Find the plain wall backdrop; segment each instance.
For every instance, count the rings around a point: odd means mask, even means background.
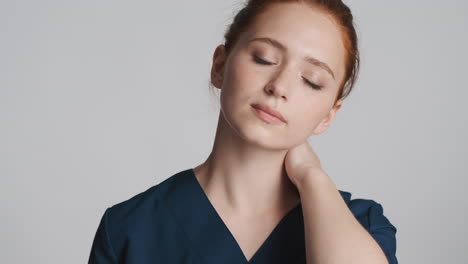
[[[218,100],[208,90],[211,61],[215,47],[222,42],[225,29],[243,1],[225,0],[183,1],[146,1],[98,0],[66,1],[0,0],[0,196],[1,200],[0,257],[2,263],[86,263],[99,221],[106,208],[134,196],[181,170],[196,166],[205,160],[212,147],[219,108]],[[467,75],[468,63],[468,2],[462,1],[346,0],[354,14],[361,46],[362,65],[358,83],[338,113],[329,130],[309,140],[319,156],[325,170],[341,190],[352,192],[353,198],[373,199],[383,205],[385,215],[397,228],[397,257],[401,263],[468,263],[468,200],[466,196],[468,161]]]

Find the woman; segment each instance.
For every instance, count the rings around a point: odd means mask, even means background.
[[[350,263],[396,263],[396,229],[383,214],[383,207],[373,200],[357,199],[351,200],[351,193],[337,190],[335,185],[321,167],[320,161],[306,140],[309,136],[323,133],[328,127],[354,84],[359,64],[356,35],[350,10],[339,0],[282,1],[278,0],[251,0],[237,15],[225,35],[225,44],[217,47],[214,53],[210,81],[220,92],[221,109],[213,149],[206,161],[198,166],[177,173],[160,183],[128,200],[108,208],[103,215],[92,246],[89,263]]]

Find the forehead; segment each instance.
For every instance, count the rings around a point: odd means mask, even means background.
[[[341,77],[344,73],[345,50],[340,29],[331,17],[325,13],[308,5],[300,3],[276,3],[270,5],[265,11],[258,16],[245,34],[239,41],[246,44],[249,39],[256,37],[269,37],[279,41],[286,46],[290,55],[300,57],[311,56],[328,64],[337,75],[337,77]]]

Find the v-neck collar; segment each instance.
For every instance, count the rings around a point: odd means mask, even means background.
[[[276,263],[294,263],[295,261],[305,257],[304,231],[304,227],[301,203],[292,209],[282,218],[248,262],[236,240],[215,209],[198,181],[192,168],[178,172],[173,177],[173,181],[170,188],[166,194],[166,200],[176,219],[190,240],[192,246],[199,254],[202,258],[203,263],[228,263],[236,264],[243,263],[247,264]],[[345,201],[349,200],[348,192],[341,192]]]

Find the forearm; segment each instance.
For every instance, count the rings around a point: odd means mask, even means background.
[[[304,219],[305,241],[307,263],[312,264],[350,264],[354,263],[365,264],[387,264],[388,262],[385,255],[378,244],[357,220],[349,209],[333,182],[325,172],[321,170],[315,170],[310,172],[298,186],[299,193],[300,193]]]

